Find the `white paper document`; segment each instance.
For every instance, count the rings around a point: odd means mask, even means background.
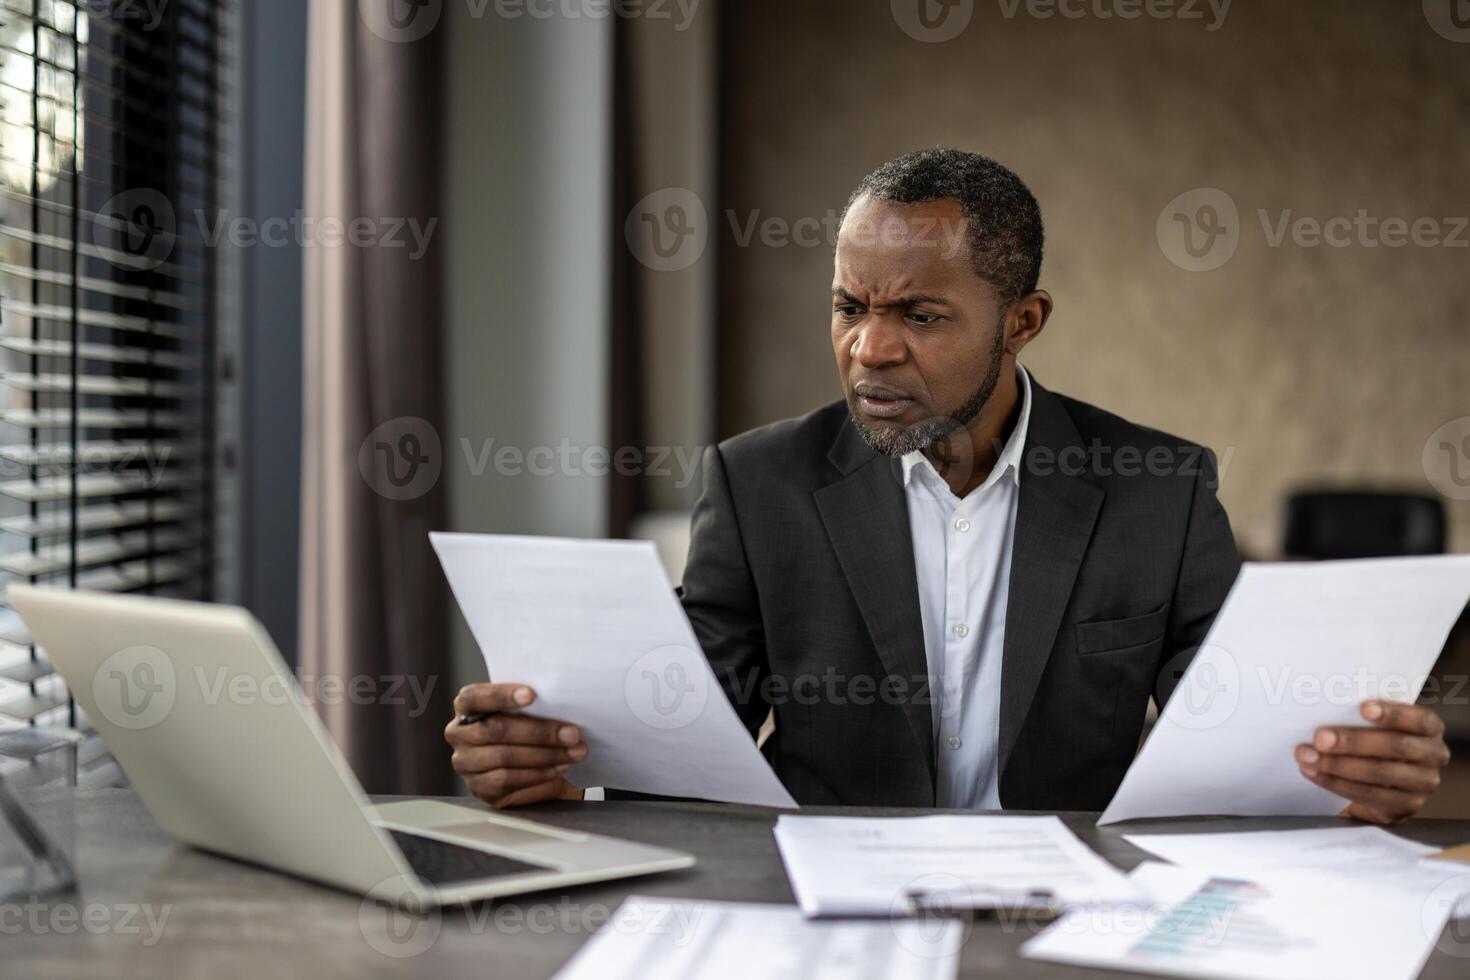
[[[1460,897],[1450,916],[1461,919],[1470,915],[1470,868],[1445,862],[1426,862],[1423,858],[1439,849],[1411,841],[1377,827],[1361,826],[1298,830],[1185,834],[1124,835],[1127,842],[1179,866],[1207,869],[1226,868],[1239,875],[1268,874],[1281,871],[1310,872],[1321,879],[1332,877],[1402,892],[1405,901],[1421,902],[1431,895]]]
[[[965,929],[959,919],[882,922],[810,922],[790,906],[678,900],[633,896],[624,901],[613,916],[556,976],[557,980],[745,980],[953,980]]]
[[[797,903],[808,917],[904,915],[918,904],[949,908],[1011,906],[1032,892],[1048,892],[1062,906],[1137,899],[1138,893],[1121,872],[1086,846],[1055,816],[942,815],[884,818],[782,815],[776,821],[775,836]]]
[[[1129,843],[1176,865],[1210,868],[1227,867],[1243,871],[1304,870],[1338,871],[1356,875],[1372,875],[1384,872],[1396,872],[1415,867],[1422,857],[1438,849],[1411,841],[1377,827],[1361,826],[1277,831],[1123,835]]]
[[[484,656],[492,680],[526,683],[538,696],[528,712],[577,724],[589,749],[588,758],[566,774],[578,787],[603,786],[645,793],[793,808],[797,805],[766,762],[723,692],[659,563],[652,543],[438,533],[430,536],[457,601]]]
[[[1451,629],[1470,597],[1470,556],[1245,565],[1197,654],[1170,699],[1099,823],[1137,818],[1208,814],[1333,816],[1347,805],[1343,799],[1309,782],[1300,772],[1293,751],[1323,725],[1366,725],[1359,708],[1365,698],[1415,701]]]
[[[1266,872],[1247,880],[1235,873],[1172,867],[1151,862],[1140,866],[1130,878],[1150,897],[1144,904],[1071,911],[1022,947],[1022,956],[1054,962],[1176,976],[1250,980],[1413,980],[1441,935],[1450,904],[1443,901],[1406,902],[1399,892],[1291,871]]]

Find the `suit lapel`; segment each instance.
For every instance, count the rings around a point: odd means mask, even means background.
[[[1043,674],[1105,494],[1078,469],[1086,457],[1062,452],[1069,447],[1081,447],[1081,438],[1058,398],[1032,380],[1033,404],[1019,486],[1017,518],[1013,542],[1002,669],[998,770],[1002,777]]]
[[[897,460],[874,453],[847,422],[828,457],[844,474],[843,478],[814,492],[814,498],[835,552],[887,675],[902,679],[907,691],[914,692],[914,679],[928,676],[907,503]],[[933,783],[936,763],[930,703],[932,692],[915,704],[912,697],[902,705]]]

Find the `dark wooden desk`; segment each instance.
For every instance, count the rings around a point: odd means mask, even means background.
[[[525,896],[413,920],[400,915],[392,932],[384,908],[342,893],[180,846],[167,838],[129,790],[107,790],[53,795],[37,807],[44,819],[74,822],[80,889],[73,895],[43,897],[34,905],[0,906],[0,973],[8,977],[115,980],[197,977],[273,980],[416,976],[458,980],[544,978],[556,972],[628,893],[662,896],[787,903],[793,899],[771,835],[775,811],[735,806],[625,802],[547,805],[519,813],[557,826],[587,829],[696,853],[700,863],[687,871]],[[977,921],[964,946],[961,974],[967,977],[1132,976],[1057,966],[1019,958],[1017,950],[1032,928]],[[1334,821],[1298,819],[1195,819],[1128,824],[1128,832],[1277,829],[1334,825]],[[1126,870],[1145,857],[1121,839],[1122,829],[1094,827],[1095,815],[1078,813],[1063,818],[1089,845]],[[1470,821],[1420,820],[1397,829],[1406,836],[1436,845],[1470,841]],[[1436,951],[1421,976],[1428,979],[1464,978],[1470,971],[1470,959]],[[900,814],[917,811],[823,809],[825,813]],[[1470,936],[1446,945],[1470,956]]]

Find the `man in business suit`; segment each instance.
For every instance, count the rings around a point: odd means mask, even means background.
[[[702,647],[752,736],[770,713],[775,727],[763,750],[798,803],[1097,810],[1106,806],[1135,753],[1150,694],[1163,703],[1203,639],[1239,568],[1229,523],[1216,498],[1216,464],[1200,447],[1047,390],[1017,362],[1017,354],[1043,330],[1054,303],[1038,286],[1044,235],[1038,205],[1019,177],[984,156],[932,149],[892,160],[865,178],[848,202],[835,248],[831,332],[845,399],[813,413],[737,436],[708,451],[681,596]],[[1420,706],[1369,702],[1362,727],[1324,729],[1295,756],[1304,777],[1345,797],[1352,817],[1388,823],[1418,812],[1449,756],[1439,718]],[[581,795],[562,776],[588,753],[574,726],[526,715],[535,693],[513,682],[467,686],[455,702],[458,712],[494,712],[482,722],[446,728],[455,766],[475,794],[500,807]]]

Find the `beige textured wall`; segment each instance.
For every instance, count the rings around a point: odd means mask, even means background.
[[[1428,488],[1421,453],[1432,431],[1470,410],[1470,230],[1458,230],[1459,247],[1269,244],[1257,214],[1317,217],[1431,218],[1446,237],[1470,211],[1470,43],[1454,43],[1433,30],[1416,0],[1237,0],[1214,32],[1202,20],[1099,18],[1110,0],[1086,0],[1084,18],[1035,18],[1009,0],[974,0],[972,21],[953,41],[923,44],[901,31],[887,0],[727,3],[721,228],[721,432],[726,434],[806,410],[839,395],[827,332],[830,253],[827,245],[739,243],[727,208],[742,231],[750,219],[824,218],[871,166],[910,148],[943,144],[983,151],[1017,170],[1040,200],[1049,235],[1042,282],[1057,300],[1056,315],[1023,360],[1046,385],[1230,453],[1221,494],[1244,543],[1266,550],[1276,540],[1282,495],[1302,483],[1340,480]],[[1159,214],[1176,195],[1200,186],[1222,188],[1239,209],[1239,248],[1214,271],[1185,271],[1169,260],[1155,235]],[[1470,551],[1470,503],[1449,500],[1455,545]]]

